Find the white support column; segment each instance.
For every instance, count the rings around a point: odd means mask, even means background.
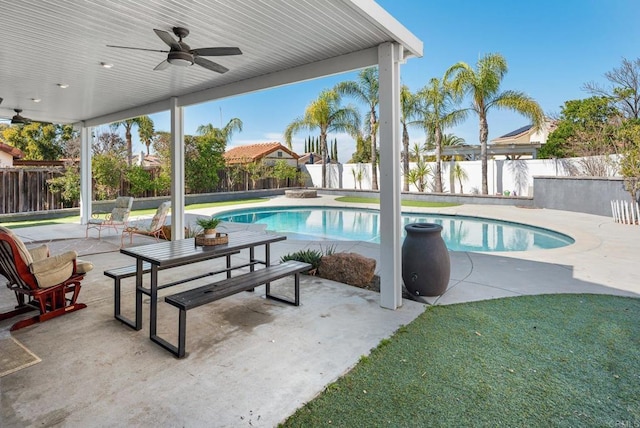
[[[171,101],[171,139],[172,143],[171,156],[171,201],[172,205],[171,212],[171,223],[172,227],[171,236],[172,240],[184,239],[184,224],[185,188],[184,183],[185,179],[184,158],[184,128],[183,107],[178,106],[177,98],[173,97]]]
[[[380,115],[379,124],[380,146],[380,227],[380,303],[383,308],[395,309],[402,305],[402,284],[401,271],[402,267],[401,252],[401,182],[400,159],[401,140],[400,135],[400,79],[399,66],[403,54],[400,45],[389,43],[384,43],[378,47],[379,75],[379,105]]]
[[[91,184],[92,180],[91,162],[92,154],[92,132],[93,128],[87,127],[83,125],[80,132],[81,143],[80,148],[80,210],[81,224],[86,224],[90,218],[92,211],[92,188]]]

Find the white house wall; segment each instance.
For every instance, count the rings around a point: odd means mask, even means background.
[[[278,150],[272,153],[271,153],[263,158],[263,163],[266,165],[275,165],[275,163],[282,160],[286,161],[288,165],[296,167],[298,166],[297,159],[293,158],[290,154],[282,150]]]
[[[12,155],[5,152],[0,152],[0,167],[3,168],[9,168],[13,166],[13,157]]]

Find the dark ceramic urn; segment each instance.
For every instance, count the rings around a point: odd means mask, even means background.
[[[442,226],[437,224],[429,223],[413,223],[405,225],[406,235],[402,248],[402,274],[404,285],[411,295],[418,296],[437,296],[444,293],[448,285],[450,277],[450,259],[448,250],[441,236]]]

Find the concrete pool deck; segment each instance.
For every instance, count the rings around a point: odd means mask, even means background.
[[[239,294],[189,312],[187,344],[188,357],[180,361],[148,340],[148,319],[140,332],[132,330],[113,319],[113,282],[102,274],[104,270],[133,262],[118,251],[120,235],[108,234],[101,240],[84,238],[85,228],[75,223],[14,230],[27,242],[49,241],[54,252],[74,245],[96,267],[85,279],[79,301],[89,304],[87,309],[9,334],[43,360],[39,363],[0,378],[1,426],[275,426],[356,364],[359,358],[400,327],[418,317],[426,305],[408,300],[396,311],[381,309],[377,293],[309,276],[302,281],[300,308],[264,300],[262,286],[254,293]],[[447,292],[429,303],[446,304],[528,294],[559,293],[596,293],[640,297],[640,284],[636,273],[640,247],[640,227],[613,223],[611,218],[568,212],[493,206],[468,205],[437,209],[404,208],[408,211],[453,214],[501,219],[544,227],[572,236],[576,243],[560,249],[505,253],[452,252],[452,276]],[[380,260],[380,252],[377,244],[340,241],[301,241],[290,239],[273,246],[272,260],[297,249],[334,245],[337,251],[352,251]],[[367,206],[335,202],[334,197],[323,196],[304,201],[281,197],[250,206],[276,205]],[[177,328],[177,310],[161,304],[158,329],[170,337]],[[0,290],[0,312],[12,307],[12,294],[3,286]],[[133,282],[126,283],[123,299],[125,313],[132,308]],[[244,207],[240,205],[189,211],[188,215],[213,213]],[[179,269],[162,272],[161,281],[183,277],[186,271]],[[0,321],[0,339],[7,337],[13,320]],[[153,242],[136,236],[133,244]],[[206,267],[191,265],[189,274]]]

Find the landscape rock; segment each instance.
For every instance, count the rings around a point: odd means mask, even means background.
[[[336,253],[331,255],[323,256],[318,269],[318,276],[331,280],[344,283],[355,286],[362,287],[370,284],[375,274],[376,259],[368,258],[356,253]]]

